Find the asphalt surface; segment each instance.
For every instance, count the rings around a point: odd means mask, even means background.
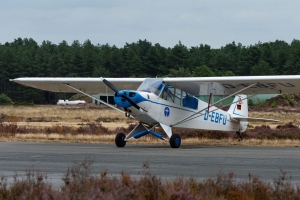
[[[98,174],[104,170],[108,170],[108,174],[112,176],[118,176],[123,171],[137,178],[141,176],[144,172],[143,165],[148,163],[150,167],[151,173],[167,180],[171,180],[177,177],[184,177],[188,178],[192,176],[198,180],[202,180],[210,177],[214,177],[221,172],[225,173],[234,172],[236,179],[247,180],[249,174],[258,175],[263,181],[273,182],[273,178],[279,178],[281,170],[292,176],[292,183],[296,184],[300,183],[300,148],[274,147],[236,147],[199,146],[183,145],[178,149],[173,149],[167,145],[128,144],[123,148],[118,148],[113,144],[76,144],[54,143],[5,142],[0,142],[0,175],[4,175],[9,180],[13,180],[13,177],[16,172],[20,175],[24,175],[28,171],[39,171],[48,175],[48,181],[58,185],[62,183],[61,179],[66,173],[68,168],[73,165],[74,161],[81,162],[85,160],[93,161],[92,168],[93,173]]]

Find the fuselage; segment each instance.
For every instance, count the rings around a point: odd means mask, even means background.
[[[193,100],[193,104],[187,105],[184,106],[184,98],[179,102],[172,102],[160,97],[153,93],[149,92],[139,91],[128,90],[122,91],[134,102],[145,111],[138,110],[130,104],[130,103],[120,96],[115,96],[114,98],[117,105],[123,107],[125,110],[127,112],[136,119],[145,124],[152,125],[159,123],[169,126],[181,128],[186,128],[208,130],[236,131],[240,130],[240,123],[230,119],[230,114],[225,111],[213,106],[209,108],[210,112],[208,114],[207,111],[208,104],[205,102],[197,99],[197,101]],[[194,114],[196,115],[187,120],[177,124],[176,123]]]

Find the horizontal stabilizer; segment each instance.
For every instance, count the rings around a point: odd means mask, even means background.
[[[280,120],[271,119],[261,118],[245,117],[231,117],[231,119],[241,121],[249,121],[247,122],[251,121],[255,121],[270,122],[279,122]]]

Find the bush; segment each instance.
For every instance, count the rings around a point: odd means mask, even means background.
[[[0,199],[147,199],[151,200],[170,199],[226,199],[230,200],[241,199],[249,200],[254,199],[268,200],[275,199],[300,199],[300,189],[299,185],[294,185],[291,181],[291,176],[288,176],[286,172],[281,171],[280,175],[271,182],[266,182],[262,180],[257,176],[250,174],[246,180],[236,179],[234,172],[225,173],[219,172],[216,177],[207,179],[200,181],[193,177],[186,179],[182,177],[178,177],[173,180],[163,180],[159,177],[151,173],[150,166],[147,162],[143,164],[144,169],[141,173],[141,178],[133,178],[131,175],[121,172],[120,176],[109,176],[107,170],[102,171],[101,174],[92,174],[92,167],[93,161],[85,160],[81,162],[74,162],[73,166],[68,169],[66,173],[62,178],[63,183],[58,189],[47,181],[47,175],[40,172],[27,172],[25,177],[15,174],[13,181],[10,185],[5,177],[0,177]]]
[[[254,106],[255,105],[253,100],[252,99],[248,99],[248,105],[250,106]]]
[[[0,95],[0,105],[11,104],[12,102],[12,100],[7,96],[3,93],[1,94]]]
[[[32,102],[14,102],[14,105],[17,106],[32,106],[35,104]]]
[[[273,108],[277,107],[277,103],[275,101],[271,103],[271,107]]]

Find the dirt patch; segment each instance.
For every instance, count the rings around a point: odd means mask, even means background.
[[[299,107],[300,105],[300,94],[283,94],[271,98],[267,100],[266,99],[265,106],[272,107]]]

